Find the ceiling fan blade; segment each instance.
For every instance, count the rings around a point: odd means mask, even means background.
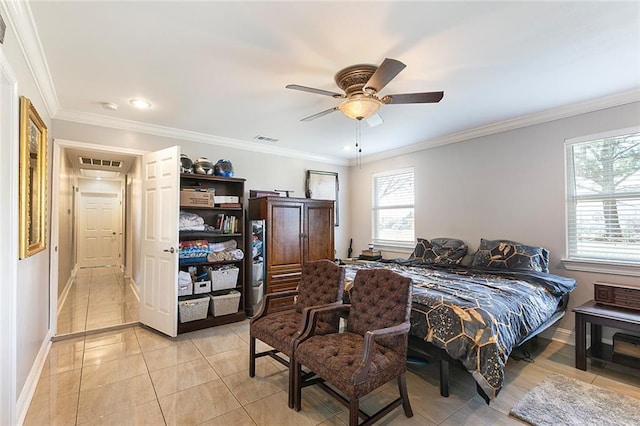
[[[376,70],[365,85],[365,89],[367,88],[374,89],[376,93],[380,92],[384,87],[404,69],[406,65],[399,61],[388,58],[385,59]]]
[[[422,103],[437,103],[442,99],[444,95],[444,91],[439,91],[437,92],[411,93],[409,94],[398,94],[388,95],[384,97],[380,100],[384,103],[391,104],[399,104]]]
[[[345,94],[341,94],[334,92],[328,91],[295,84],[289,84],[285,88],[296,90],[313,93],[322,95],[329,96],[336,98],[343,98]]]
[[[367,123],[369,127],[375,127],[384,123],[384,121],[381,116],[377,113],[366,119],[365,120]]]
[[[337,106],[323,111],[301,119],[301,121],[311,121],[321,117],[329,114],[339,109],[338,108]]]

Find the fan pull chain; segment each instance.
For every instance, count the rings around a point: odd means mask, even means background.
[[[356,140],[355,144],[356,150],[356,163],[361,169],[361,151],[362,153],[361,144],[361,119],[357,119],[356,122]]]

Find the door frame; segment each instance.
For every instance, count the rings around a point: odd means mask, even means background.
[[[58,255],[59,233],[59,200],[60,186],[59,179],[52,179],[51,202],[51,229],[50,270],[49,274],[50,288],[50,331],[55,337],[57,334],[58,296]],[[60,166],[62,155],[62,150],[66,148],[71,148],[84,149],[103,152],[118,153],[140,157],[149,151],[146,151],[84,142],[61,139],[53,139],[53,148],[52,176],[59,176],[60,172]],[[130,237],[125,234],[125,239]]]

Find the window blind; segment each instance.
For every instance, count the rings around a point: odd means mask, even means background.
[[[640,132],[634,132],[566,144],[567,173],[567,207],[568,257],[575,260],[589,260],[640,265]]]
[[[403,243],[414,244],[414,202],[415,198],[414,171],[413,167],[373,175],[372,183],[373,187],[372,208],[373,242],[377,244],[386,244]]]

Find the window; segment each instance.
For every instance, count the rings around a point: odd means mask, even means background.
[[[640,266],[640,127],[566,141],[567,201],[568,261],[586,262]],[[629,275],[637,275],[637,271]]]
[[[415,193],[413,168],[408,168],[373,175],[373,203],[372,208],[373,242],[379,245],[403,246],[404,245],[413,247],[414,241],[414,205]]]

